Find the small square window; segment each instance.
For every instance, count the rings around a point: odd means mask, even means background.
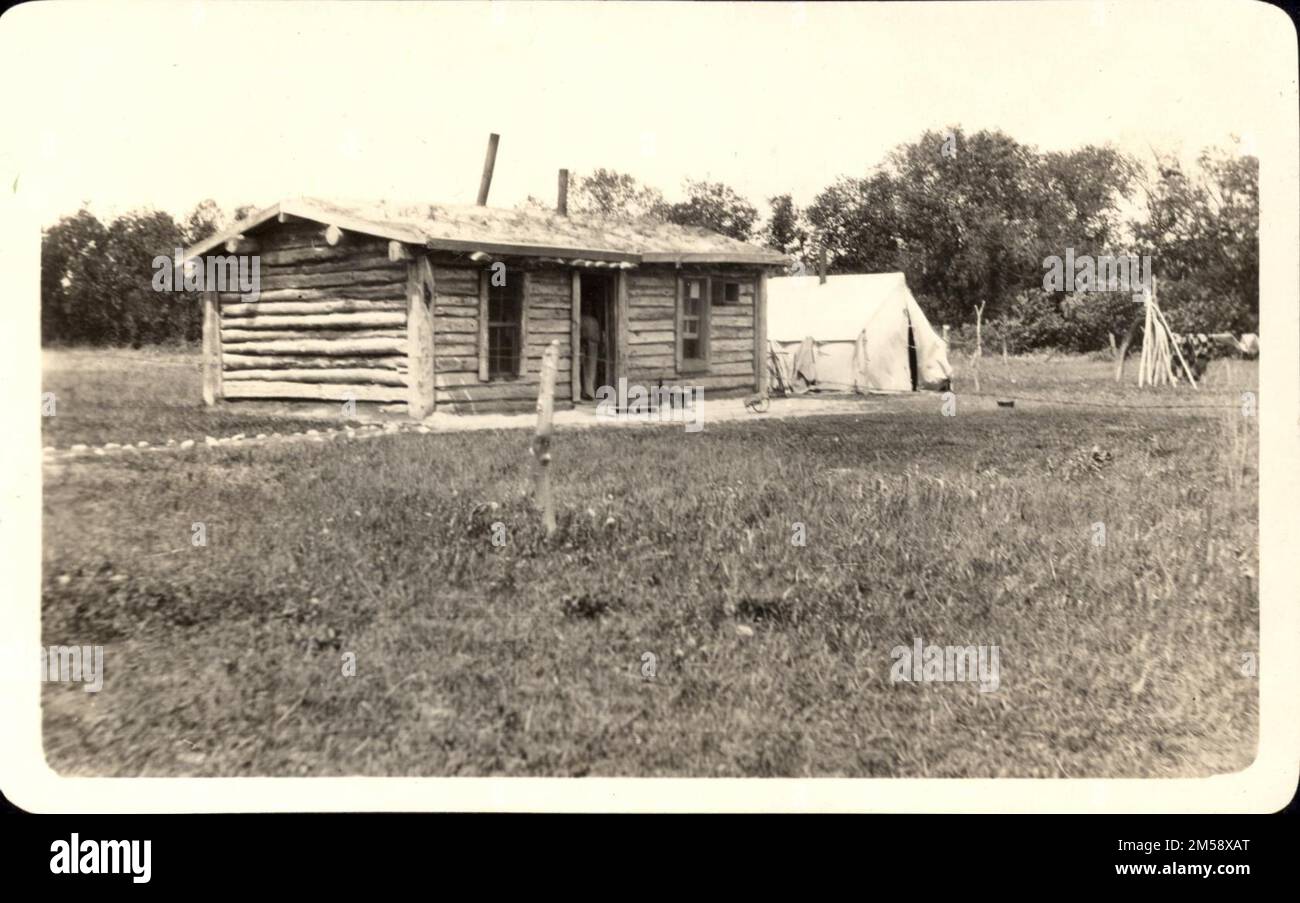
[[[717,279],[711,282],[711,299],[713,304],[738,304],[740,300],[740,282]]]

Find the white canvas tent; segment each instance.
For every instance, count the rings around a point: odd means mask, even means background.
[[[883,392],[946,388],[951,377],[946,344],[933,329],[908,288],[903,273],[828,276],[824,284],[815,276],[773,278],[768,284],[769,383],[776,392],[778,375],[796,391]],[[915,382],[910,348],[915,348]]]

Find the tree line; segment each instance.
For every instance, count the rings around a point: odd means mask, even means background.
[[[198,299],[191,295],[155,292],[152,287],[155,256],[173,256],[177,248],[185,248],[214,234],[226,224],[246,216],[253,208],[245,204],[226,215],[215,201],[205,199],[181,223],[165,212],[153,210],[130,211],[105,224],[85,208],[43,231],[41,253],[41,332],[43,344],[133,346],[191,343],[201,340],[202,309]]]
[[[1086,146],[1072,151],[1041,151],[994,129],[968,133],[955,128],[931,131],[893,149],[881,164],[863,175],[838,177],[801,209],[788,193],[767,198],[765,215],[741,194],[722,182],[687,179],[678,202],[627,174],[604,168],[570,177],[569,211],[575,215],[637,218],[706,228],[791,255],[797,272],[815,273],[823,264],[829,274],[902,271],[931,321],[959,326],[973,321],[975,308],[982,305],[987,336],[1014,351],[1048,347],[1081,352],[1101,348],[1132,325],[1140,309],[1128,292],[1047,291],[1043,284],[1048,260],[1054,257],[1150,256],[1161,306],[1175,331],[1258,332],[1258,159],[1231,150],[1208,147],[1189,168],[1167,153],[1141,159],[1110,147]],[[104,224],[85,209],[44,231],[42,245],[42,335],[44,342],[126,345],[197,341],[202,326],[199,304],[151,290],[152,258],[204,239],[251,209],[239,208],[228,218],[213,201],[203,201],[180,223],[161,211],[135,211]],[[529,196],[521,207],[549,210],[549,205]]]
[[[1258,159],[1226,149],[1206,148],[1190,168],[1168,153],[1141,159],[1110,147],[1087,146],[1071,151],[1040,151],[999,131],[928,131],[915,141],[898,146],[869,174],[839,177],[801,209],[789,193],[767,198],[768,212],[761,220],[754,206],[723,183],[686,181],[684,202],[668,204],[660,192],[625,174],[603,169],[575,178],[569,208],[595,214],[646,216],[668,222],[702,226],[790,254],[800,273],[815,273],[824,264],[828,274],[903,272],[927,315],[937,323],[970,324],[981,304],[989,336],[1014,351],[1038,348],[1085,351],[1107,347],[1109,337],[1125,335],[1142,311],[1129,292],[1048,291],[1043,284],[1049,258],[1149,256],[1161,306],[1175,331],[1258,332]]]

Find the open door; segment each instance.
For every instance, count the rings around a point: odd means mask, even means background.
[[[579,371],[580,394],[576,400],[591,401],[596,389],[602,386],[615,386],[617,377],[617,350],[616,295],[613,274],[584,271],[581,275],[580,304],[577,318],[580,354],[574,365]],[[589,379],[586,371],[589,367],[593,371]],[[593,335],[594,339],[594,360],[592,353]]]

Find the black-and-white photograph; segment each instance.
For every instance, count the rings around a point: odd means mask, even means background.
[[[17,7],[0,24],[8,67],[31,73],[1,160],[7,199],[39,226],[39,297],[16,293],[40,331],[8,336],[40,369],[39,519],[22,522],[40,566],[38,650],[14,634],[6,679],[39,677],[41,756],[59,778],[552,778],[559,798],[589,778],[699,778],[775,778],[1203,778],[1244,773],[1261,753],[1261,474],[1289,462],[1261,459],[1261,362],[1277,354],[1297,379],[1293,297],[1261,292],[1261,176],[1297,167],[1275,117],[1281,87],[1294,96],[1294,29],[1270,6],[1244,3],[495,3],[116,3]]]

